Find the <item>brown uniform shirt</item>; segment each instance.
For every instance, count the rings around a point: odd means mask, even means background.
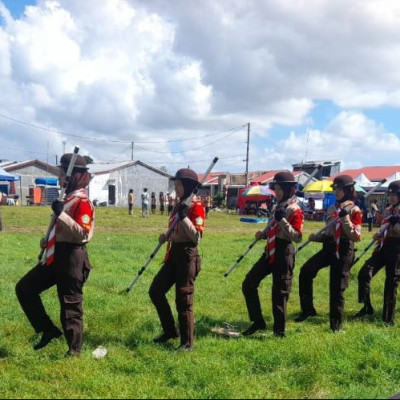
[[[393,215],[400,215],[400,205],[395,205],[397,206],[390,206],[386,208],[383,212],[383,215],[384,219],[382,222],[382,226],[383,225],[388,222],[384,220]],[[400,238],[400,224],[398,223],[393,226],[389,226],[387,233],[387,238]]]
[[[353,206],[349,214],[342,218],[341,217],[342,231],[342,236],[347,238],[354,242],[360,241],[360,236],[362,220],[362,213],[359,207],[354,205],[353,201],[346,201],[340,204],[340,209],[348,209]],[[315,234],[315,241],[319,241],[322,242],[325,237],[335,238],[336,227],[334,223],[330,224],[335,218],[334,215],[336,211],[336,205],[332,205],[327,211],[326,223],[327,227],[325,231],[317,236]]]
[[[79,244],[85,244],[89,242],[93,236],[95,211],[92,204],[84,190],[79,190],[72,193],[69,197],[64,200],[64,209],[56,221],[56,242],[63,242]]]
[[[295,197],[289,204],[286,209],[286,216],[279,221],[278,225],[278,229],[276,237],[278,238],[297,243],[301,242],[302,238],[303,231],[303,212],[299,206]]]
[[[171,236],[171,242],[177,243],[190,242],[197,244],[201,241],[201,234],[204,230],[204,222],[205,214],[204,205],[201,201],[197,201],[192,203],[189,212],[188,217],[184,218],[183,220],[179,221],[176,228],[173,232]],[[170,217],[170,225],[173,221],[173,219],[177,217],[177,213]]]

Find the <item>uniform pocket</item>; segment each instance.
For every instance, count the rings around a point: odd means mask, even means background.
[[[282,295],[287,295],[291,293],[292,283],[292,278],[286,276],[282,276],[280,282],[280,291]]]
[[[195,267],[196,265],[195,276],[197,277],[199,273],[201,270],[201,260],[200,256],[197,256],[196,258]]]
[[[83,283],[85,283],[88,279],[90,272],[92,268],[89,263],[89,265],[84,264],[82,273],[83,279]]]
[[[345,290],[348,286],[349,279],[350,273],[349,271],[345,271],[347,272],[343,272],[340,277],[341,280],[340,285],[341,290]]]
[[[83,264],[83,268],[82,272],[83,278],[83,282],[84,284],[87,280],[89,276],[90,272],[93,268],[91,264],[90,263],[87,252],[86,253],[85,258]]]
[[[64,295],[63,298],[65,313],[66,319],[68,320],[73,319],[77,319],[81,318],[82,314],[83,314],[82,303],[83,296],[81,295]]]

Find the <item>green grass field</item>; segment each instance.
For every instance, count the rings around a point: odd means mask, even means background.
[[[384,271],[373,280],[373,302],[376,312],[374,316],[361,322],[352,320],[351,316],[361,307],[357,302],[357,273],[363,262],[353,267],[350,285],[346,293],[346,310],[345,333],[330,333],[328,316],[328,269],[321,271],[315,281],[315,300],[318,316],[300,324],[292,321],[299,311],[298,288],[298,274],[301,266],[321,245],[313,244],[300,252],[297,258],[293,288],[288,307],[287,337],[279,340],[272,335],[271,277],[267,278],[260,287],[263,310],[268,326],[268,330],[251,338],[227,339],[213,335],[210,330],[227,322],[241,329],[247,327],[249,323],[240,285],[246,273],[262,252],[263,244],[258,244],[227,280],[223,274],[247,248],[260,225],[239,222],[239,216],[212,212],[207,222],[207,231],[200,247],[203,263],[196,285],[195,307],[196,329],[196,350],[192,353],[175,352],[178,342],[162,346],[153,344],[151,340],[161,332],[158,318],[147,293],[151,281],[160,266],[165,249],[161,250],[131,292],[122,294],[157,244],[157,236],[166,231],[167,217],[158,215],[145,219],[138,216],[130,217],[125,209],[98,208],[95,237],[88,249],[94,269],[85,288],[85,343],[81,358],[63,358],[67,348],[64,339],[56,340],[38,353],[31,348],[38,340],[21,310],[14,292],[15,283],[35,264],[38,253],[38,243],[48,227],[51,208],[21,207],[2,207],[4,231],[0,233],[1,248],[0,301],[0,398],[353,398],[386,398],[400,390],[400,364],[399,315],[396,326],[388,327],[381,323]],[[56,292],[53,288],[42,295],[48,311],[59,327],[59,308]],[[104,359],[95,360],[90,353],[100,345],[105,346],[109,353]],[[306,223],[305,236],[321,228],[321,223]],[[372,236],[364,233],[363,242],[357,246],[359,253],[369,242]],[[174,308],[174,293],[172,289],[169,298]]]

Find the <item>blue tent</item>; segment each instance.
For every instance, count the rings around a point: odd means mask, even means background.
[[[58,186],[58,179],[56,178],[36,178],[35,180],[35,184],[38,185],[54,186]]]
[[[0,166],[0,181],[8,181],[6,182],[20,181],[21,179],[21,177],[19,176],[12,175],[7,172],[2,168]]]

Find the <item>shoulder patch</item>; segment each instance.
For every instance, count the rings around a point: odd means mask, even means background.
[[[199,217],[197,217],[195,221],[196,223],[196,225],[202,225],[203,223],[203,218]]]

